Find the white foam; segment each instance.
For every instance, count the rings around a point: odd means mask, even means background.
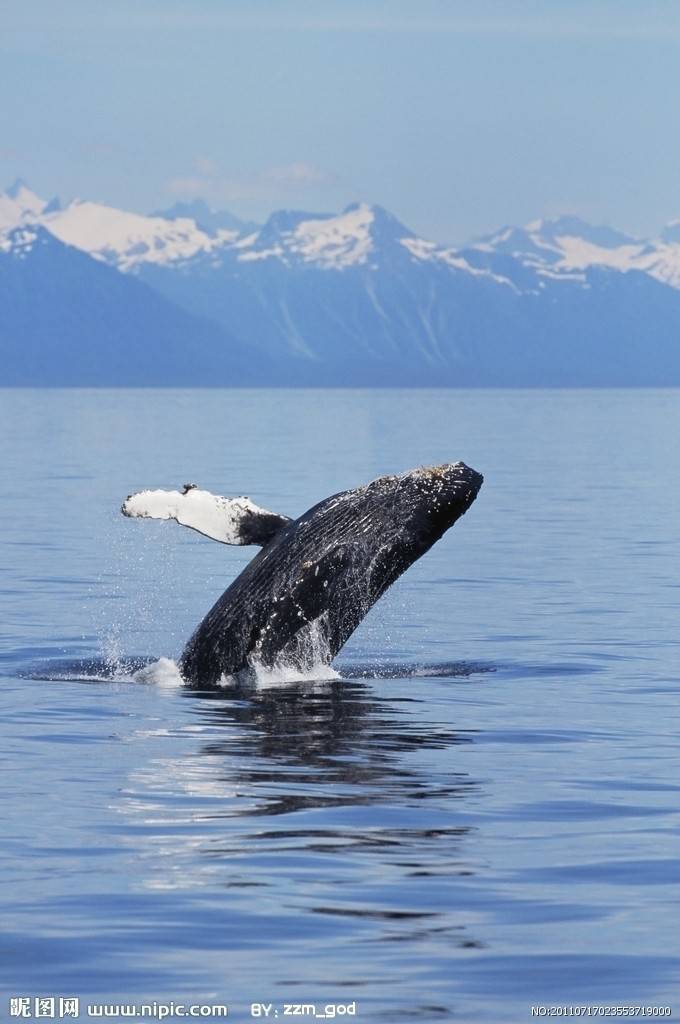
[[[221,675],[218,685],[224,688],[247,685],[256,688],[284,687],[288,684],[303,682],[313,684],[341,678],[331,665],[331,656],[323,616],[309,622],[296,635],[290,645],[280,652],[273,665],[263,665],[256,650],[251,656],[246,669],[234,676]]]
[[[149,683],[164,688],[176,688],[185,684],[176,661],[166,657],[161,657],[157,661],[134,672],[132,677],[136,682]]]
[[[256,685],[275,686],[296,682],[314,682],[340,678],[331,665],[331,654],[328,641],[327,617],[325,613],[315,619],[310,621],[296,633],[292,640],[278,655],[273,665],[267,667],[260,662],[257,649],[249,660],[250,675],[255,679]]]
[[[324,682],[341,678],[332,666],[326,663],[320,663],[303,670],[294,665],[277,662],[274,666],[268,667],[255,663],[251,664],[248,679],[249,684],[256,688],[267,688],[284,687],[289,684],[302,682],[313,683]],[[235,685],[234,678],[222,676],[219,682],[220,687],[227,687]]]

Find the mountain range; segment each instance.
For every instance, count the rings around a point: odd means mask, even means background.
[[[97,202],[44,200],[19,180],[0,197],[0,385],[123,385],[624,386],[680,385],[680,222],[671,222],[654,239],[641,239],[569,216],[506,228],[458,248],[422,239],[380,206],[356,202],[339,214],[278,210],[259,226],[195,200],[144,216]]]

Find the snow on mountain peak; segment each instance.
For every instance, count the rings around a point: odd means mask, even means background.
[[[636,271],[645,273],[670,286],[680,289],[680,222],[671,222],[662,232],[659,239],[648,241],[641,240],[606,226],[593,226],[575,216],[564,216],[556,219],[532,221],[523,228],[506,228],[475,243],[473,248],[490,255],[503,254],[520,261],[524,267],[536,273],[542,278],[585,280],[584,273],[590,268],[602,268],[621,272]]]
[[[374,248],[371,229],[374,221],[373,210],[365,204],[355,204],[337,216],[321,219],[311,219],[300,222],[292,233],[291,246],[292,251],[298,253],[305,261],[318,263],[330,267],[344,267],[365,263]]]
[[[376,241],[400,241],[405,238],[414,238],[415,234],[386,209],[380,205],[357,202],[346,207],[342,215],[346,215],[363,211],[364,215],[370,216],[371,232]]]
[[[35,194],[22,179],[17,179],[5,192],[0,194],[0,231],[5,231],[18,226],[25,222],[39,217],[47,205],[46,201]]]
[[[413,237],[412,233],[390,214],[380,207],[357,201],[338,214],[314,214],[297,211],[279,211],[273,214],[250,246],[242,249],[238,260],[251,261],[276,257],[284,260],[316,265],[328,269],[343,269],[347,267],[366,264],[373,253],[386,244]]]
[[[5,191],[5,195],[11,199],[16,200],[22,191],[27,189],[28,187],[23,178],[17,178]]]
[[[0,253],[8,254],[12,259],[25,260],[37,244],[39,246],[59,245],[48,231],[38,223],[27,223],[8,230],[0,235]]]
[[[362,202],[352,204],[339,214],[284,210],[273,213],[260,230],[244,237],[243,230],[216,227],[215,222],[202,226],[197,220],[213,214],[207,206],[196,203],[151,216],[128,212],[100,202],[76,199],[63,208],[57,201],[46,202],[33,194],[22,181],[17,181],[0,200],[0,230],[7,230],[27,222],[40,222],[58,239],[126,272],[136,270],[144,264],[176,265],[197,256],[229,250],[242,262],[276,257],[287,263],[300,263],[328,269],[338,269],[367,264],[374,255],[395,250],[394,245],[415,238],[396,218],[381,207]],[[186,211],[198,216],[181,216]]]
[[[638,240],[604,225],[592,225],[573,215],[564,215],[554,219],[539,219],[531,221],[523,227],[506,227],[492,235],[486,236],[473,243],[473,247],[489,252],[500,252],[527,260],[545,263],[557,263],[564,259],[566,245],[574,255],[582,243],[586,246],[581,257],[588,259],[587,252],[591,252],[593,248],[600,250],[619,250],[622,246],[639,245]]]
[[[624,245],[636,244],[638,240],[606,225],[593,225],[574,215],[564,215],[554,219],[536,220],[527,225],[525,230],[534,236],[546,242],[553,242],[565,237],[581,239],[600,248],[609,248],[614,249]]]
[[[508,226],[459,250],[419,238],[383,207],[356,201],[337,214],[287,210],[275,211],[261,229],[237,220],[225,212],[214,212],[202,201],[177,205],[166,212],[147,216],[118,209],[103,203],[75,199],[63,209],[57,200],[44,201],[19,178],[0,197],[0,245],[4,253],[17,246],[26,252],[30,232],[41,226],[57,239],[123,271],[140,271],[144,265],[181,267],[195,257],[209,257],[211,265],[276,259],[288,267],[300,266],[328,270],[363,266],[372,270],[403,260],[436,264],[474,276],[483,275],[522,288],[544,287],[546,279],[584,281],[588,268],[642,272],[680,290],[680,221],[671,221],[654,240],[644,241],[605,226],[592,225],[573,215],[532,221],[524,227]],[[15,229],[25,229],[26,234],[15,234]]]
[[[193,220],[186,218],[171,220],[123,211],[107,205],[89,201],[75,200],[66,207],[44,217],[44,223],[57,238],[125,271],[133,270],[140,263],[168,264],[188,259],[200,252],[207,252],[218,246],[236,239],[239,232],[219,231],[213,236],[199,229]]]
[[[23,179],[17,178],[6,190],[4,194],[12,200],[18,203],[27,209],[38,210],[46,203],[32,191]]]

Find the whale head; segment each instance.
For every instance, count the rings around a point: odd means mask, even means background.
[[[393,478],[394,498],[394,512],[403,522],[414,542],[430,546],[465,513],[475,499],[483,482],[482,475],[462,462],[455,462],[433,466],[421,467]]]
[[[400,567],[400,572],[429,549],[467,510],[474,500],[483,482],[482,475],[461,462],[418,468],[402,474],[382,476],[361,487],[336,494],[317,504],[292,524],[298,542],[318,553],[338,548],[353,553],[352,561],[365,559],[372,562],[376,554]]]

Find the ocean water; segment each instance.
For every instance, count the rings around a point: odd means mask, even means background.
[[[227,1004],[231,1021],[297,1016],[386,1021],[530,1021],[532,1006],[668,1006],[680,1013],[680,445],[680,393],[672,391],[27,391],[0,391],[0,447],[4,477],[0,540],[0,653],[2,789],[0,1019],[10,1019],[11,997],[79,997],[82,1020],[88,1005],[105,1003],[148,1004]],[[135,488],[196,483],[222,494],[247,494],[264,506],[295,516],[324,496],[387,472],[461,458],[486,475],[472,510],[380,602],[335,662],[338,678],[290,682],[275,678],[248,689],[190,693],[179,686],[171,667],[193,627],[253,552],[217,545],[173,524],[129,521],[117,513],[122,499]],[[135,659],[171,659],[146,682],[132,676]]]

